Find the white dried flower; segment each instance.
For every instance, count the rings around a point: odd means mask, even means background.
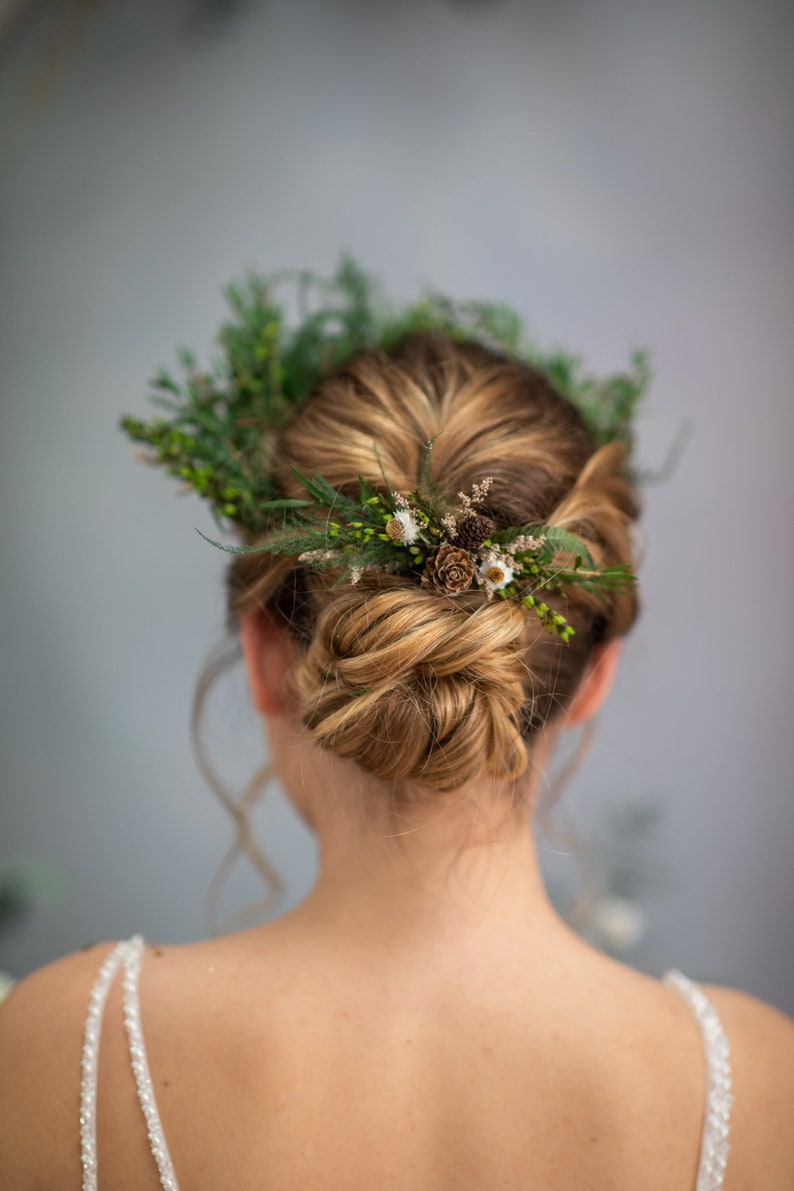
[[[512,551],[533,551],[538,549],[545,543],[545,535],[538,538],[531,535],[520,535],[514,538],[510,544]]]
[[[480,483],[475,483],[472,488],[472,493],[471,500],[476,505],[482,504],[490,489],[494,482],[493,477],[489,476],[483,479]]]
[[[473,484],[470,496],[461,491],[458,495],[458,510],[461,517],[470,516],[477,513],[479,507],[483,504],[493,482],[493,477],[488,476],[478,483]]]
[[[314,549],[301,553],[298,557],[298,561],[310,563],[326,561],[331,561],[337,557],[337,552],[333,550]]]
[[[399,540],[402,544],[411,546],[419,537],[420,527],[413,513],[408,509],[399,508],[396,512],[394,518],[402,525],[402,533]]]

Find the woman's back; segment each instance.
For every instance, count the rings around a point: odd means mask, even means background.
[[[528,958],[530,948],[521,948],[503,971],[487,970],[478,962],[426,967],[421,956],[383,945],[357,954],[331,936],[325,946],[290,918],[257,931],[184,948],[146,948],[141,975],[141,1015],[156,1101],[181,1191],[312,1188],[406,1188],[439,1191],[449,1188],[638,1188],[695,1191],[706,1092],[704,1053],[696,1020],[678,991],[616,965],[574,942],[566,955]],[[105,949],[94,948],[35,975],[0,1018],[27,1056],[22,1086],[3,1098],[3,1120],[13,1123],[19,1173],[3,1187],[79,1186],[78,1117],[82,1020]],[[790,1188],[794,1156],[784,1130],[794,1098],[794,1030],[782,1015],[744,995],[713,987],[707,991],[731,1044],[735,1101],[725,1188]],[[131,1069],[118,976],[111,987],[102,1030],[98,1074],[98,1188],[142,1191],[160,1186]]]

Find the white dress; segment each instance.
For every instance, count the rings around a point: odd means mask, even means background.
[[[139,997],[139,974],[144,942],[139,935],[118,944],[103,963],[93,987],[85,1026],[82,1063],[80,1120],[83,1191],[97,1191],[96,1103],[98,1050],[103,1016],[109,990],[116,973],[122,967],[124,1016],[131,1062],[152,1152],[164,1191],[178,1191],[179,1187],[160,1120],[149,1070],[141,1024]],[[679,972],[671,969],[664,977],[664,982],[678,990],[689,1006],[698,1024],[702,1036],[707,1077],[705,1110],[696,1191],[718,1191],[723,1185],[728,1149],[732,1097],[729,1045],[716,1012],[700,987]]]

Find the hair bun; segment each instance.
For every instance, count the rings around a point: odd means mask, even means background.
[[[524,659],[526,618],[519,607],[507,602],[485,603],[479,593],[445,600],[436,593],[404,585],[374,590],[362,584],[342,591],[320,614],[313,639],[295,674],[305,722],[321,746],[359,763],[364,769],[385,781],[411,781],[440,791],[455,789],[485,772],[504,778],[520,775],[527,766],[527,749],[521,734],[522,707],[526,700]]]

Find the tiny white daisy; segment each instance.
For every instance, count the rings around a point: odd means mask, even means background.
[[[490,591],[500,590],[510,583],[514,576],[513,568],[497,557],[488,557],[480,564],[479,573],[484,586]]]

